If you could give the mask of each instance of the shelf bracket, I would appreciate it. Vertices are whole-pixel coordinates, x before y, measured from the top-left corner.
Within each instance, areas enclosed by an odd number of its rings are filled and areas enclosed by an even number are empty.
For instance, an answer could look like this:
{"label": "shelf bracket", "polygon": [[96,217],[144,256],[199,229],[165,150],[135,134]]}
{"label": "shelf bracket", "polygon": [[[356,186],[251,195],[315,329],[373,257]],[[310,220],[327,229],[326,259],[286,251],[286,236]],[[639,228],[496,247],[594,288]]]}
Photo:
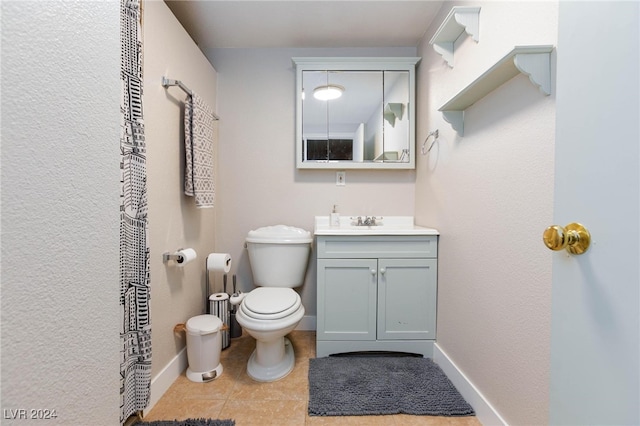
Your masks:
{"label": "shelf bracket", "polygon": [[446,42],[444,41],[442,42],[433,43],[433,47],[436,52],[441,56],[442,56],[445,61],[450,68],[453,68],[453,59],[454,51],[453,42]]}
{"label": "shelf bracket", "polygon": [[475,8],[459,8],[464,10],[455,11],[454,16],[455,21],[459,24],[476,43],[479,42],[479,17],[480,7]]}
{"label": "shelf bracket", "polygon": [[550,72],[550,53],[521,53],[514,56],[514,63],[518,70],[525,75],[527,75],[532,83],[545,95],[550,95],[551,91]]}
{"label": "shelf bracket", "polygon": [[459,38],[462,33],[466,32],[475,42],[479,42],[479,19],[480,7],[458,7],[453,7],[436,32],[430,42],[436,52],[441,55],[450,67],[453,67],[454,45],[455,41]]}
{"label": "shelf bracket", "polygon": [[442,111],[443,118],[446,122],[450,124],[453,129],[459,134],[457,135],[464,136],[464,111]]}

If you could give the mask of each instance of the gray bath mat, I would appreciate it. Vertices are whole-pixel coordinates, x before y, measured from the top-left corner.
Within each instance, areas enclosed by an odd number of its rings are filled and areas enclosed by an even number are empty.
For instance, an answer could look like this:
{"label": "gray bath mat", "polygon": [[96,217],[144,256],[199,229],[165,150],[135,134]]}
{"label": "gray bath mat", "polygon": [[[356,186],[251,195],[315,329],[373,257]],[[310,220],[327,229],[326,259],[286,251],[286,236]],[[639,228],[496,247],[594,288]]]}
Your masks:
{"label": "gray bath mat", "polygon": [[163,420],[147,422],[137,422],[134,426],[235,426],[235,421],[230,419],[226,420],[209,419],[201,418],[199,419],[173,420]]}
{"label": "gray bath mat", "polygon": [[401,414],[445,416],[459,416],[474,415],[474,410],[463,398],[442,371],[431,359],[412,357],[331,357],[310,359],[309,372],[309,400],[308,413],[312,416],[340,416]]}

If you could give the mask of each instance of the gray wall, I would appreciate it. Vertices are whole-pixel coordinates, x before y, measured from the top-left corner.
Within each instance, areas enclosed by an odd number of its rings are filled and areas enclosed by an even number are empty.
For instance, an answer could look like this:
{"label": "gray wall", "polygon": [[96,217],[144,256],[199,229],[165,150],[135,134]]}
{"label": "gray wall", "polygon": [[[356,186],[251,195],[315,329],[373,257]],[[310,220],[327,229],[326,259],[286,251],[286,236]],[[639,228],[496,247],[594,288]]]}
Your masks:
{"label": "gray wall", "polygon": [[2,410],[53,409],[58,417],[52,420],[3,420],[2,424],[21,424],[44,421],[48,424],[73,424],[114,425],[119,419],[119,334],[121,313],[119,309],[119,135],[121,86],[119,79],[120,57],[119,2],[42,2],[2,1],[2,318]]}

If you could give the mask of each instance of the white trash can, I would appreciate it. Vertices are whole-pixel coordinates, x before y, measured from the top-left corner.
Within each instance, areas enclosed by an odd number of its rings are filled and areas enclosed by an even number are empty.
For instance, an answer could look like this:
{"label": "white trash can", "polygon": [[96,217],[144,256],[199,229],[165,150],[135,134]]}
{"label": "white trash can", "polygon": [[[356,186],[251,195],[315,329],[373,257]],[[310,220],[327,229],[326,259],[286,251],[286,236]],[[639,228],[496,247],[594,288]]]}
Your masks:
{"label": "white trash can", "polygon": [[206,314],[193,317],[188,320],[186,324],[187,353],[188,359],[187,378],[194,382],[208,382],[220,376],[223,372],[223,368],[220,362],[221,346],[221,332],[222,322],[217,316]]}

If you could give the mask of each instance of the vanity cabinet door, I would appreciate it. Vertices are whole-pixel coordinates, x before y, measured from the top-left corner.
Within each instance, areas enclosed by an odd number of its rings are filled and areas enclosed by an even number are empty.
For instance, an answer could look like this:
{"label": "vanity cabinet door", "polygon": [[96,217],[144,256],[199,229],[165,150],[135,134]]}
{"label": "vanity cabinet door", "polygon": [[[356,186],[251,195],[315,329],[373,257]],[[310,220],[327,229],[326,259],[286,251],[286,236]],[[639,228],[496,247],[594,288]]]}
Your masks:
{"label": "vanity cabinet door", "polygon": [[317,259],[317,270],[317,340],[376,340],[376,332],[377,264],[377,259]]}
{"label": "vanity cabinet door", "polygon": [[406,339],[435,339],[436,331],[437,259],[378,259],[378,315],[377,338],[381,340]]}

